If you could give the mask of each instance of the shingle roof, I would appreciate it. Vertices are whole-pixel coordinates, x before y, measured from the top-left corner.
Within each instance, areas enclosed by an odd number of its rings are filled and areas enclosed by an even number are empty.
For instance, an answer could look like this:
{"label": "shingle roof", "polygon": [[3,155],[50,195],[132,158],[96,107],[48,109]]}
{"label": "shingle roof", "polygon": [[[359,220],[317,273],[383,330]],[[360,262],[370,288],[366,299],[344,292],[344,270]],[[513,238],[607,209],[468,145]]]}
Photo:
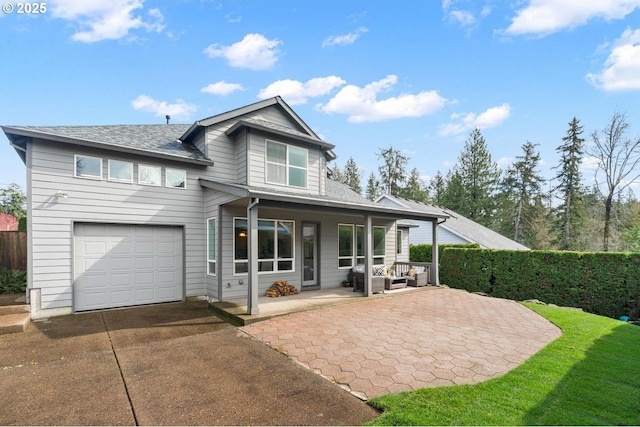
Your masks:
{"label": "shingle roof", "polygon": [[207,163],[212,162],[205,155],[192,144],[188,143],[183,144],[178,139],[190,126],[185,124],[160,124],[156,125],[112,125],[90,126],[3,126],[4,133],[29,136],[35,136],[67,142],[90,143],[97,145],[105,145],[111,147],[157,154]]}
{"label": "shingle roof", "polygon": [[388,195],[383,196],[400,204],[410,209],[428,212],[438,211],[449,215],[450,217],[441,226],[450,230],[454,233],[459,235],[467,240],[479,243],[483,247],[493,249],[529,250],[529,248],[492,230],[473,221],[453,211],[448,209],[426,204],[412,200]]}

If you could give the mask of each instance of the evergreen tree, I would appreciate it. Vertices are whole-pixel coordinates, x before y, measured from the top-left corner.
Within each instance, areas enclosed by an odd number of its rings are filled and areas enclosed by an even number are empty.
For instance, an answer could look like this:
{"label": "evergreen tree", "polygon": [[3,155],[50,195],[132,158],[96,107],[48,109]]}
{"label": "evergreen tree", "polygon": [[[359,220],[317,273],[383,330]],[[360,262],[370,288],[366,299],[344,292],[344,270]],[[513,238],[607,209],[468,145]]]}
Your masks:
{"label": "evergreen tree", "polygon": [[424,182],[421,177],[418,169],[414,168],[410,173],[405,186],[400,191],[399,195],[405,198],[421,202],[426,203],[428,202],[429,196],[428,190]]}
{"label": "evergreen tree", "polygon": [[374,201],[382,194],[380,183],[375,176],[373,172],[372,172],[369,177],[367,182],[367,186],[365,191],[365,195],[369,200]]}
{"label": "evergreen tree", "polygon": [[534,150],[537,145],[528,141],[522,146],[523,154],[516,157],[516,161],[509,167],[501,184],[504,214],[503,219],[508,219],[502,224],[508,224],[510,229],[508,235],[512,235],[514,240],[529,246],[537,247],[539,241],[537,237],[538,231],[537,222],[545,208],[543,202],[544,197],[543,192],[544,179],[539,174],[540,153]]}
{"label": "evergreen tree", "polygon": [[344,172],[344,183],[349,186],[353,190],[359,194],[362,194],[361,179],[361,173],[353,158],[351,156],[347,161],[345,165]]}
{"label": "evergreen tree", "polygon": [[336,182],[341,183],[345,183],[345,177],[344,173],[340,167],[337,164],[330,168],[329,168],[331,179]]}
{"label": "evergreen tree", "polygon": [[554,178],[560,183],[553,189],[559,193],[560,203],[553,211],[554,219],[555,243],[559,249],[568,250],[575,250],[580,248],[577,244],[577,235],[584,216],[584,190],[579,169],[584,155],[584,140],[581,136],[584,130],[579,121],[575,116],[570,123],[566,136],[562,138],[562,143],[556,150],[561,156],[559,163],[554,169],[559,170]]}
{"label": "evergreen tree", "polygon": [[463,194],[462,202],[458,212],[467,217],[485,226],[489,227],[495,207],[494,196],[499,182],[500,174],[497,163],[493,162],[491,155],[488,150],[485,140],[480,131],[477,127],[471,133],[458,160],[457,169]]}
{"label": "evergreen tree", "polygon": [[439,205],[457,212],[464,212],[464,201],[465,195],[462,183],[462,177],[455,166],[453,169],[449,170],[444,180],[445,184],[444,190]]}
{"label": "evergreen tree", "polygon": [[17,184],[13,183],[4,188],[0,189],[0,212],[9,214],[19,219],[25,217],[26,217],[26,196],[20,187]]}
{"label": "evergreen tree", "polygon": [[406,179],[405,169],[409,159],[399,151],[390,146],[388,149],[379,149],[377,154],[379,159],[383,159],[383,164],[379,168],[380,182],[383,191],[387,194],[397,196],[404,184]]}
{"label": "evergreen tree", "polygon": [[444,178],[439,170],[438,170],[433,178],[431,178],[428,188],[428,192],[430,196],[432,203],[438,206],[442,206],[443,204],[444,195],[446,188],[446,183]]}

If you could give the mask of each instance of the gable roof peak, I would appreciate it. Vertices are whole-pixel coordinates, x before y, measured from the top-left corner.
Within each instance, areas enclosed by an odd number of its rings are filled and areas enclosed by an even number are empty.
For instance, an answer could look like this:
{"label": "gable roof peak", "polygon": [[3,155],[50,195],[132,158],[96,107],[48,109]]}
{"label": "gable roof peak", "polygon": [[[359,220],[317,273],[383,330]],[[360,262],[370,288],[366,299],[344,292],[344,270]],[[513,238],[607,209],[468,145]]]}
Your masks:
{"label": "gable roof peak", "polygon": [[260,101],[222,113],[194,122],[180,138],[182,140],[187,140],[197,129],[210,126],[228,120],[266,108],[273,106],[279,106],[285,112],[306,132],[313,138],[320,140],[318,136],[295,112],[278,94],[277,96]]}

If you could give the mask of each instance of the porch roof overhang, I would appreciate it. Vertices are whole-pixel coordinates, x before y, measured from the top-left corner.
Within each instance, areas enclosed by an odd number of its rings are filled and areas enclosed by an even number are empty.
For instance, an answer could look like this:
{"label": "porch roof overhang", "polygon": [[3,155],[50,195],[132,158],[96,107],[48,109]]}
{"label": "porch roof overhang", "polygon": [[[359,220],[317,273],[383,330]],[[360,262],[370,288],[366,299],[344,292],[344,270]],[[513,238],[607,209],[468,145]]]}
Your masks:
{"label": "porch roof overhang", "polygon": [[402,208],[395,208],[373,203],[367,204],[336,199],[325,196],[320,196],[285,193],[268,189],[252,187],[200,178],[199,182],[201,186],[234,195],[240,198],[256,198],[260,200],[259,205],[265,207],[272,207],[340,213],[352,215],[370,215],[375,217],[396,220],[416,220],[429,221],[446,220],[450,216],[442,212],[425,212]]}

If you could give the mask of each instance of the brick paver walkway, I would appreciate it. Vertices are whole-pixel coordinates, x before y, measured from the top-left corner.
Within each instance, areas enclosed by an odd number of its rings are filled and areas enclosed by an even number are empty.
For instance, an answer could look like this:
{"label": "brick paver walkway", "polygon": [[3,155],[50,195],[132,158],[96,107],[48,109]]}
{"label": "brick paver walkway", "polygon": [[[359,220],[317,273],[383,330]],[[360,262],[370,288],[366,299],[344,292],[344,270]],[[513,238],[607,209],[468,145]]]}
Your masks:
{"label": "brick paver walkway", "polygon": [[561,335],[561,331],[545,319],[514,301],[481,296],[454,289],[434,288],[416,292],[399,294],[291,314],[242,327],[243,331],[279,350],[315,372],[339,384],[364,400],[384,394],[421,388],[480,382],[505,373],[519,365],[546,345]]}

